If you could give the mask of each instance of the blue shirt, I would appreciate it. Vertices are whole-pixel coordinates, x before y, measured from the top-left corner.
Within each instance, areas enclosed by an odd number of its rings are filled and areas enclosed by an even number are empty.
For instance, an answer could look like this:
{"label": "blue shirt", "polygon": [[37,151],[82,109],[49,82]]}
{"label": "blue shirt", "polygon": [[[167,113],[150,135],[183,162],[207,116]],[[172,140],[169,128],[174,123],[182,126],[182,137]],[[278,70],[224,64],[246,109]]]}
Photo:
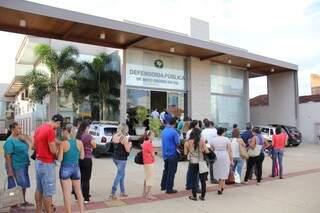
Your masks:
{"label": "blue shirt", "polygon": [[163,121],[164,119],[164,124],[169,124],[170,122],[173,118],[174,117],[170,114],[172,113],[167,113],[169,112],[165,113],[164,117]]}
{"label": "blue shirt", "polygon": [[173,157],[177,155],[176,148],[179,143],[180,143],[179,135],[175,128],[171,127],[172,126],[168,126],[161,132],[162,146],[162,155],[164,160]]}
{"label": "blue shirt", "polygon": [[252,138],[253,136],[252,131],[250,130],[248,130],[244,132],[241,134],[241,137],[247,146],[248,146],[248,140]]}
{"label": "blue shirt", "polygon": [[5,155],[9,155],[11,156],[12,164],[12,168],[15,170],[23,168],[29,165],[29,157],[28,153],[29,145],[26,143],[22,142],[22,141],[11,136],[6,140],[6,141],[3,147]]}

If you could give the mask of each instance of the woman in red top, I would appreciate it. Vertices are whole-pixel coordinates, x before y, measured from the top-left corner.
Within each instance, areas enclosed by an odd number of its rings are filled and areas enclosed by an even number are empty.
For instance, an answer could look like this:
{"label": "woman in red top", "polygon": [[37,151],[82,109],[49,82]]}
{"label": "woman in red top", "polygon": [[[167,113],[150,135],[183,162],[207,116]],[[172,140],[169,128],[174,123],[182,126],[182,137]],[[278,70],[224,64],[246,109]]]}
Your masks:
{"label": "woman in red top", "polygon": [[144,167],[145,177],[143,189],[143,196],[147,199],[154,199],[153,197],[149,195],[154,181],[154,169],[155,155],[154,150],[151,139],[153,135],[153,134],[150,130],[148,131],[147,131],[144,137],[144,142],[142,146],[142,150]]}
{"label": "woman in red top", "polygon": [[285,133],[282,133],[282,129],[281,126],[277,126],[276,129],[276,134],[272,136],[272,141],[273,153],[272,158],[273,162],[272,167],[272,177],[275,177],[274,170],[275,172],[276,163],[279,163],[280,170],[280,174],[279,175],[280,179],[283,179],[283,167],[282,163],[284,148],[287,142],[288,137],[287,136]]}

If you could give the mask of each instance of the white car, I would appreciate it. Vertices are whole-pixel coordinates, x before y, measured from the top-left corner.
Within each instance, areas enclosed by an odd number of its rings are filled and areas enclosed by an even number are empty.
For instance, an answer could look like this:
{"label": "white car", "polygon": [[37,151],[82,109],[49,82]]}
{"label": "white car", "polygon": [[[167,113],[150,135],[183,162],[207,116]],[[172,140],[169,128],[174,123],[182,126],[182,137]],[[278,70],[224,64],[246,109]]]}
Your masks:
{"label": "white car", "polygon": [[116,133],[118,125],[114,122],[111,122],[107,123],[101,123],[91,124],[90,126],[89,135],[90,133],[93,137],[97,145],[97,146],[93,153],[94,157],[98,158],[100,155],[105,154],[110,154],[112,153],[108,153],[108,146],[110,146],[110,142],[113,134]]}

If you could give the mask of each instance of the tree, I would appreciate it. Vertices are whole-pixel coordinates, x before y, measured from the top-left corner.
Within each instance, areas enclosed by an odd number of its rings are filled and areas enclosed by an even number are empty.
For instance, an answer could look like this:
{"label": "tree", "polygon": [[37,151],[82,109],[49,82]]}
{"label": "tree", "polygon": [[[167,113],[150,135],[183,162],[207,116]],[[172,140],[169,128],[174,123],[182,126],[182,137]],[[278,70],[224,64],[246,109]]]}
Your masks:
{"label": "tree", "polygon": [[120,60],[118,54],[116,58],[112,58],[112,56],[104,53],[101,53],[94,58],[92,62],[87,62],[85,61],[79,64],[72,75],[68,80],[64,81],[63,85],[66,90],[67,94],[72,94],[74,103],[81,104],[87,97],[90,103],[91,107],[92,120],[101,120],[105,119],[103,112],[105,111],[109,113],[107,117],[112,117],[111,113],[119,110],[120,84],[120,70],[110,66],[111,62],[119,62],[119,68],[120,66]]}
{"label": "tree", "polygon": [[28,87],[32,86],[29,95],[31,102],[36,103],[42,103],[43,99],[50,93],[50,88],[52,87],[50,84],[50,77],[46,73],[33,69],[26,74],[22,81],[23,85],[23,88],[30,88]]}
{"label": "tree", "polygon": [[[78,50],[72,46],[68,46],[64,48],[59,52],[55,51],[52,47],[46,44],[40,44],[35,47],[34,52],[37,58],[38,58],[38,62],[43,63],[47,67],[49,71],[49,76],[42,72],[33,70],[26,74],[25,86],[31,86],[33,89],[34,97],[33,101],[39,102],[43,101],[43,98],[50,93],[50,110],[51,114],[56,113],[58,109],[58,97],[61,87],[63,80],[67,79],[70,74],[70,71],[76,67],[77,63],[76,59],[79,54]],[[41,78],[45,78],[45,83],[43,83],[38,79],[43,79]],[[47,89],[42,88],[47,85]]]}

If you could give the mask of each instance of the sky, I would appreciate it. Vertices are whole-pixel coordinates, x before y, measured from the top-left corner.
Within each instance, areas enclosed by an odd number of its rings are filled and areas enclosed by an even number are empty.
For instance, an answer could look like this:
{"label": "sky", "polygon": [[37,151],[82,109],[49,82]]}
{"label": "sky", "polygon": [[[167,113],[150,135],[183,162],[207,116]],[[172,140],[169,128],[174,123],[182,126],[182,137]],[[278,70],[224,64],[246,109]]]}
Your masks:
{"label": "sky", "polygon": [[[190,16],[210,22],[210,40],[220,42],[247,49],[251,52],[297,64],[299,68],[299,95],[307,95],[311,94],[310,83],[310,73],[320,73],[320,0],[206,0],[137,0],[133,1],[127,0],[92,0],[88,1],[68,0],[31,0],[34,2],[76,11],[118,20],[128,20],[162,28],[188,34],[190,30],[189,24]],[[15,34],[0,32],[0,45],[1,49],[0,56],[3,72],[7,74],[0,78],[0,83],[12,81],[14,73],[14,62],[17,51],[24,36]],[[266,78],[250,80],[250,97],[267,93]]]}

